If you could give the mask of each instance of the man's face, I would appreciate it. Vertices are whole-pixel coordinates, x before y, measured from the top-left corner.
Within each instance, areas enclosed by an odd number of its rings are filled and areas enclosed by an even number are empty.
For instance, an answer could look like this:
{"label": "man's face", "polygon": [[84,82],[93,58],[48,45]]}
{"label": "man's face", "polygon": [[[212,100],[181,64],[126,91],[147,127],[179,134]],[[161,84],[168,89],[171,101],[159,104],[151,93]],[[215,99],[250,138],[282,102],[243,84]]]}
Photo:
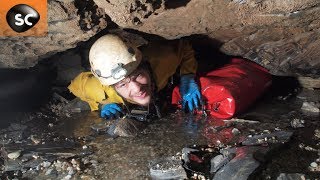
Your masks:
{"label": "man's face", "polygon": [[149,105],[149,104],[151,100],[152,93],[151,80],[149,73],[145,70],[141,69],[137,69],[127,77],[121,81],[115,84],[114,87],[118,94],[130,102],[133,102],[140,105],[145,106]]}

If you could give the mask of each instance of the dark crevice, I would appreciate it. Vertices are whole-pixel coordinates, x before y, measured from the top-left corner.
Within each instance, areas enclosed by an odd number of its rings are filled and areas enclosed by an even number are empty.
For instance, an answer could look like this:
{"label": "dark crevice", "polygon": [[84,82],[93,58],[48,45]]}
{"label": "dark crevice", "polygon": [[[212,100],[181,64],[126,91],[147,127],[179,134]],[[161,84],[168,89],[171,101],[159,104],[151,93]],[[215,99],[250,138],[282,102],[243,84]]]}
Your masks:
{"label": "dark crevice", "polygon": [[155,10],[160,9],[162,4],[162,0],[146,0],[146,3],[151,3],[154,9]]}
{"label": "dark crevice", "polygon": [[205,35],[192,35],[188,37],[185,38],[190,41],[195,51],[195,56],[198,62],[198,72],[207,72],[213,69],[218,68],[230,62],[230,59],[234,56],[230,56],[221,52],[220,49],[223,43],[217,40],[211,38]]}
{"label": "dark crevice", "polygon": [[118,27],[117,26],[113,21],[112,23],[111,18],[102,11],[98,11],[98,9],[99,7],[95,4],[93,0],[75,0],[75,6],[78,10],[77,12],[80,17],[79,25],[82,30],[84,31],[88,31],[92,29],[94,27],[98,25],[99,25],[101,19],[104,19],[108,24],[108,28]]}
{"label": "dark crevice", "polygon": [[66,9],[63,2],[57,1],[56,1],[67,15],[69,11],[67,10],[69,9]]}
{"label": "dark crevice", "polygon": [[185,6],[191,1],[189,0],[181,0],[177,1],[169,0],[165,0],[165,9],[174,9]]}
{"label": "dark crevice", "polygon": [[52,83],[56,76],[55,69],[49,66],[39,64],[34,67],[29,69],[0,69],[0,74],[2,78],[0,78],[1,82],[0,99],[0,113],[5,112],[26,112],[31,111],[38,108],[45,103],[47,103],[51,95],[50,95]]}

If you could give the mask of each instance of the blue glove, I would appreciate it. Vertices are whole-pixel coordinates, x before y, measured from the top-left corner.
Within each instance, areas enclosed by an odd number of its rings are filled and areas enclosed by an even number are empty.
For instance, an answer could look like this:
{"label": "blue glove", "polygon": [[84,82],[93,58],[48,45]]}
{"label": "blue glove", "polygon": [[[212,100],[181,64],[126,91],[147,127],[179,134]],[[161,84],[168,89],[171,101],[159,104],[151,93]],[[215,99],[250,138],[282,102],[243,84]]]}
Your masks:
{"label": "blue glove", "polygon": [[182,75],[180,81],[180,93],[182,97],[182,107],[185,111],[186,107],[186,105],[188,105],[189,111],[192,112],[195,108],[199,108],[199,106],[202,102],[201,101],[201,96],[198,85],[197,84],[194,79],[194,75],[193,74],[189,74],[187,75]]}
{"label": "blue glove", "polygon": [[122,111],[121,107],[117,104],[113,103],[109,104],[107,104],[103,105],[101,110],[100,114],[102,118],[106,118],[108,119],[115,118],[119,117],[119,116],[122,112]]}

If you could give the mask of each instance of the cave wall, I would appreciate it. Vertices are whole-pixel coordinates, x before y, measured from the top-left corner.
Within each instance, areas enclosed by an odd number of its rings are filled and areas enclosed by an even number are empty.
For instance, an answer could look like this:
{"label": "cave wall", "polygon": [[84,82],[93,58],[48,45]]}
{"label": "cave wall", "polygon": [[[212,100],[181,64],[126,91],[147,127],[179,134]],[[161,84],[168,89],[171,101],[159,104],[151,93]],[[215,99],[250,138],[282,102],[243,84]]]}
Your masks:
{"label": "cave wall", "polygon": [[[174,39],[197,34],[204,35],[219,43],[217,47],[224,53],[230,55],[243,56],[266,67],[275,75],[285,75],[320,76],[320,35],[320,0],[234,0],[224,1],[204,0],[183,0],[179,1],[163,0],[73,0],[64,1],[48,0],[48,13],[49,33],[47,37],[37,38],[30,37],[8,38],[1,38],[0,42],[5,48],[0,49],[0,67],[22,68],[34,66],[38,61],[55,53],[76,47],[78,43],[86,41],[98,33],[106,29],[125,28],[159,36],[169,39]],[[220,61],[214,58],[210,61]]]}

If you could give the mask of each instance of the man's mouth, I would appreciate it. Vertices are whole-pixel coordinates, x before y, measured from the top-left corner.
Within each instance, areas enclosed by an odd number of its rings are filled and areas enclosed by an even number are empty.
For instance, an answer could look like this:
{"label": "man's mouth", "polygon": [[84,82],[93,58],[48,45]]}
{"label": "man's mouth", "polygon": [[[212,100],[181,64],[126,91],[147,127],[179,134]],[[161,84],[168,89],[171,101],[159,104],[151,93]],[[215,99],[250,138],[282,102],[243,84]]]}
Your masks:
{"label": "man's mouth", "polygon": [[141,91],[133,96],[136,98],[142,99],[146,97],[147,93],[146,91]]}

